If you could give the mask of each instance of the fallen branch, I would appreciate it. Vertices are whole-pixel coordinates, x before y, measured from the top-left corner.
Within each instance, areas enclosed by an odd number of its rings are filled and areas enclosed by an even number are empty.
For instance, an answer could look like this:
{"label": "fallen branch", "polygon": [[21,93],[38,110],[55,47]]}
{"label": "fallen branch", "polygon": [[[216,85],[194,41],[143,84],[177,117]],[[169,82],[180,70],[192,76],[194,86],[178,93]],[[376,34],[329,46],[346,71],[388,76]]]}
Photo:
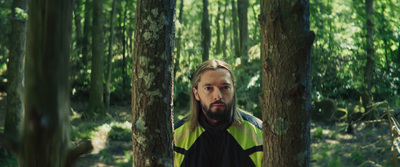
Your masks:
{"label": "fallen branch", "polygon": [[90,152],[93,148],[93,147],[90,140],[86,140],[81,143],[76,147],[69,151],[68,156],[66,163],[66,166],[69,167],[74,166],[75,163],[78,158],[83,155]]}

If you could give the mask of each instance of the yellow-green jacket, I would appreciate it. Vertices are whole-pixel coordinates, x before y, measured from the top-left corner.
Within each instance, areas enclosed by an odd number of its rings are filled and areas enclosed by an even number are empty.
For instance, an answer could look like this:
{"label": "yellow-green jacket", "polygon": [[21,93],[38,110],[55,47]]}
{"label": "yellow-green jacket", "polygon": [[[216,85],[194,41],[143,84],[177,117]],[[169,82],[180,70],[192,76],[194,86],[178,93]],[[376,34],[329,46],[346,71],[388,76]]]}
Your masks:
{"label": "yellow-green jacket", "polygon": [[228,125],[223,129],[218,129],[209,125],[205,120],[203,115],[199,120],[200,127],[199,125],[194,131],[190,131],[189,123],[182,120],[175,125],[174,144],[174,167],[250,167],[254,166],[261,167],[261,163],[263,151],[263,145],[261,124],[260,120],[246,113],[242,112],[242,116],[245,121],[239,125]]}

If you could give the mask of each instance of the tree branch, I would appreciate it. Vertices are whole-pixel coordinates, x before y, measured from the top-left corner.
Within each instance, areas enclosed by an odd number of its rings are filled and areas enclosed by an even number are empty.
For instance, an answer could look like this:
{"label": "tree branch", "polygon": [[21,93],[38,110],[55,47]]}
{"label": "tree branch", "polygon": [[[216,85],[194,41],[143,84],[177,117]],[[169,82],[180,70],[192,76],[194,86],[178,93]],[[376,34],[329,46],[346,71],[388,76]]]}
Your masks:
{"label": "tree branch", "polygon": [[82,155],[89,153],[93,148],[93,147],[90,140],[86,140],[86,141],[81,142],[78,146],[69,151],[68,156],[66,163],[66,167],[69,167],[74,166],[75,163],[78,158]]}

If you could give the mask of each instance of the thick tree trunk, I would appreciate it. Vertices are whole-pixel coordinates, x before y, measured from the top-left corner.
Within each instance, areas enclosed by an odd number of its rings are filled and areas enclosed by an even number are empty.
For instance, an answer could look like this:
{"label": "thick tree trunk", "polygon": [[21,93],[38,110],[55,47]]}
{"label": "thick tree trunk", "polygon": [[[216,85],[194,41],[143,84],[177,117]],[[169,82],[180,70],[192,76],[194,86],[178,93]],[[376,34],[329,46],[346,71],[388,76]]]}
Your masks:
{"label": "thick tree trunk", "polygon": [[110,87],[111,81],[112,65],[113,51],[114,31],[114,24],[115,6],[116,0],[113,0],[112,5],[112,9],[110,19],[110,36],[108,49],[107,66],[106,79],[106,83],[105,88],[106,86],[105,93],[105,101],[106,109],[109,110],[110,104],[110,95],[111,91]]}
{"label": "thick tree trunk", "polygon": [[23,63],[25,51],[26,27],[26,19],[22,17],[19,17],[14,9],[19,8],[25,10],[27,9],[27,0],[13,0],[11,7],[11,16],[10,23],[11,21],[10,47],[10,52],[9,61],[7,65],[8,72],[7,77],[8,80],[7,85],[7,99],[5,119],[4,128],[4,133],[10,137],[15,139],[19,138],[19,133],[21,129],[21,124],[23,116],[23,110],[22,97],[21,95],[23,87]]}
{"label": "thick tree trunk", "polygon": [[203,0],[203,14],[201,32],[202,30],[202,41],[203,53],[202,58],[203,62],[209,59],[209,54],[211,38],[211,33],[209,17],[208,10],[208,0]]}
{"label": "thick tree trunk", "polygon": [[239,57],[240,55],[240,49],[239,34],[238,29],[239,31],[238,24],[237,9],[236,5],[235,0],[231,0],[232,10],[232,15],[233,33],[233,37],[235,52],[235,58]]}
{"label": "thick tree trunk", "polygon": [[[364,107],[368,112],[371,108],[370,106],[372,102],[372,95],[371,91],[372,85],[372,79],[374,68],[374,43],[373,36],[374,32],[373,17],[373,0],[367,0],[365,1],[366,13],[366,27],[367,31],[366,40],[367,41],[366,46],[366,53],[367,51],[366,60],[366,64],[364,68],[364,82],[363,89],[362,102]],[[371,114],[366,115],[367,119],[376,119],[372,111]]]}
{"label": "thick tree trunk", "polygon": [[104,18],[102,10],[103,10],[103,0],[93,0],[93,18],[92,41],[92,63],[90,92],[89,101],[89,114],[95,113],[99,113],[104,114],[105,110],[103,103],[103,73],[104,47],[103,20]]}
{"label": "thick tree trunk", "polygon": [[[27,39],[27,54],[25,64],[25,112],[21,142],[17,149],[17,153],[19,160],[19,166],[25,167],[71,166],[76,158],[82,153],[79,149],[72,151],[69,139],[69,114],[70,110],[69,101],[69,62],[72,20],[73,0],[29,0]],[[86,148],[82,150],[88,151]]]}
{"label": "thick tree trunk", "polygon": [[262,105],[264,149],[263,160],[263,166],[309,166],[310,162],[310,121],[311,99],[310,91],[311,75],[311,49],[315,34],[310,30],[309,11],[309,4],[308,0],[261,0],[261,13],[259,17],[261,28],[262,81],[263,95],[259,97]]}
{"label": "thick tree trunk", "polygon": [[249,1],[247,0],[237,0],[238,8],[239,23],[239,27],[240,41],[239,39],[240,50],[239,48],[240,54],[239,56],[245,65],[248,61],[248,54],[247,56],[248,50],[248,19],[247,12],[248,14]]}
{"label": "thick tree trunk", "polygon": [[[176,73],[179,69],[179,64],[181,52],[181,44],[182,28],[184,26],[181,26],[178,30],[176,40],[176,48],[177,48],[175,60],[174,71],[174,78],[176,78]],[[179,15],[178,20],[181,25],[183,25],[182,20],[183,22],[183,0],[180,0],[180,2]]]}
{"label": "thick tree trunk", "polygon": [[134,53],[133,57],[132,96],[132,113],[133,117],[132,128],[133,156],[133,167],[158,166],[168,167],[173,166],[173,128],[172,123],[173,81],[174,22],[173,20],[175,12],[175,8],[176,4],[175,0],[155,0],[151,1],[145,0],[138,0],[137,2]]}

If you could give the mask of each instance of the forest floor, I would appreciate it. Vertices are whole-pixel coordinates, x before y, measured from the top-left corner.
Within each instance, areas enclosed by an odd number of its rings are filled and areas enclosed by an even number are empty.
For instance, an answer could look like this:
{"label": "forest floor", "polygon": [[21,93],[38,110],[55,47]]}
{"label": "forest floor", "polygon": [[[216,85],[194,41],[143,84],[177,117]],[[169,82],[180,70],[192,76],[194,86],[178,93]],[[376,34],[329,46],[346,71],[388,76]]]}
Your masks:
{"label": "forest floor", "polygon": [[[326,125],[311,123],[311,162],[310,166],[320,167],[337,167],[344,166],[348,167],[357,166],[393,166],[389,131],[387,123],[370,123],[358,123],[353,125],[354,129],[352,134],[346,134],[347,123],[337,123],[333,125]],[[71,139],[74,146],[79,142],[87,139],[92,141],[94,148],[91,152],[81,157],[76,164],[77,167],[125,167],[132,166],[132,149],[130,129],[131,123],[131,112],[129,104],[111,106],[106,118],[98,119],[94,118],[86,119],[81,119],[80,112],[87,108],[87,103],[72,102],[71,107],[73,111],[71,115],[71,126],[72,124]],[[5,101],[0,98],[0,131],[3,131],[5,108]],[[0,166],[10,166],[1,161]],[[183,114],[177,113],[174,118],[180,117]]]}

